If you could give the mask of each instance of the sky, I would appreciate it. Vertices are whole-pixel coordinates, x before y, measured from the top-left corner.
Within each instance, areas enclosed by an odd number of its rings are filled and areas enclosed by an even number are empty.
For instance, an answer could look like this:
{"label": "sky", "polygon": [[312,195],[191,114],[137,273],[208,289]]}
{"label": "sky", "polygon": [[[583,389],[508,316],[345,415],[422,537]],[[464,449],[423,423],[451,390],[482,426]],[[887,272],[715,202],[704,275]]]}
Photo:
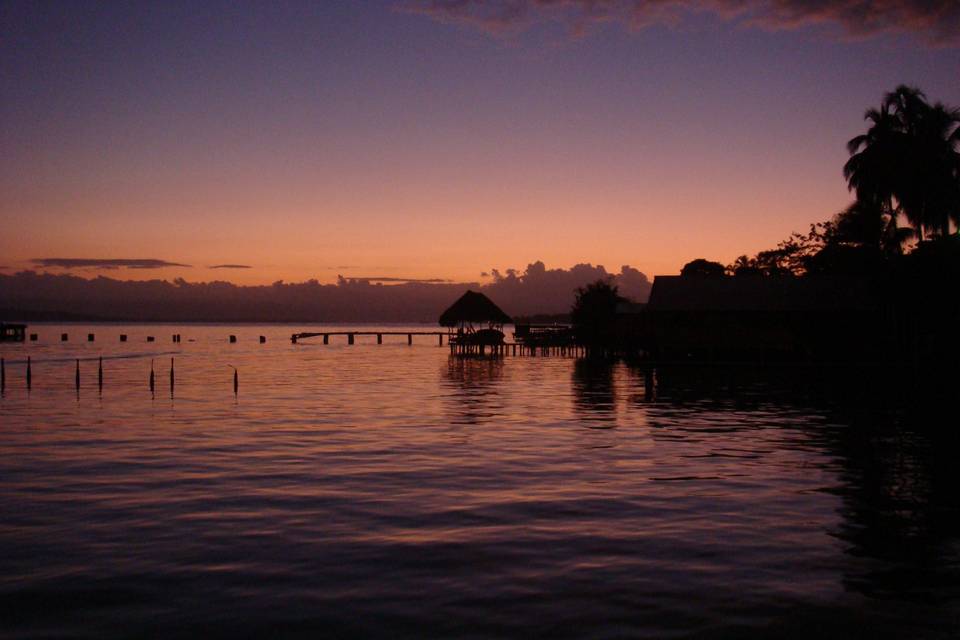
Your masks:
{"label": "sky", "polygon": [[952,0],[824,0],[813,4],[792,0],[472,0],[61,2],[2,1],[0,13],[0,272],[26,270],[128,279],[177,278],[255,283],[337,280],[337,276],[482,281],[481,274],[542,261],[552,268],[592,262],[614,271],[627,264],[651,275],[676,273],[690,259],[702,257],[727,263],[832,216],[851,200],[841,173],[847,140],[865,129],[862,113],[900,83],[918,86],[932,99],[960,106],[960,6]]}

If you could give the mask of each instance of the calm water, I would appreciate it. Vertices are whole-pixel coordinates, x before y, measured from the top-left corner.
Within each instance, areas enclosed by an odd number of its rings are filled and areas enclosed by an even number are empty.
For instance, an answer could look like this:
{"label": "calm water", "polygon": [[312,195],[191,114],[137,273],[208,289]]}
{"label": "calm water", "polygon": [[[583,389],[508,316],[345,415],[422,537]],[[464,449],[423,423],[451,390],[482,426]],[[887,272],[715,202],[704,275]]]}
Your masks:
{"label": "calm water", "polygon": [[[822,397],[814,374],[790,372],[760,378],[718,369],[693,376],[659,371],[656,389],[641,369],[560,358],[454,359],[431,338],[387,337],[379,347],[372,337],[290,345],[289,334],[306,326],[34,326],[41,342],[0,346],[7,363],[7,388],[0,405],[0,633],[10,637],[276,636],[637,637],[822,636],[955,637],[960,626],[960,531],[952,455],[918,436],[900,412],[874,410],[870,394]],[[104,355],[105,390],[97,392],[95,357]],[[25,391],[23,360],[33,358],[33,390]],[[151,358],[158,374],[155,397],[146,388]],[[82,357],[80,394],[73,389],[76,357]],[[240,395],[233,397],[231,364],[239,369]],[[176,387],[169,391],[169,357],[175,357]]]}

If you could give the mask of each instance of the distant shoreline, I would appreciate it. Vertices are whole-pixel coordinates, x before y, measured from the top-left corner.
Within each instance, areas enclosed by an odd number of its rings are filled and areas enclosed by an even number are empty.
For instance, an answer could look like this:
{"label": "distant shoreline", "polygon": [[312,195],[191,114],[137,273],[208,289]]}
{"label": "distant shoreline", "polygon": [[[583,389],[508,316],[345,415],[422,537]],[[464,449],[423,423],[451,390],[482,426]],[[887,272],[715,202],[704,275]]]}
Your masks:
{"label": "distant shoreline", "polygon": [[135,319],[116,316],[99,316],[67,312],[43,311],[20,311],[0,308],[0,319],[6,322],[17,322],[37,325],[44,324],[102,324],[106,325],[133,324],[155,325],[160,324],[172,325],[181,324],[211,325],[222,324],[253,325],[277,325],[328,324],[345,325],[401,325],[418,324],[437,325],[436,319],[382,320],[377,319],[351,320],[292,319],[288,320],[240,319],[227,317],[212,319],[167,318],[161,319],[139,318]]}
{"label": "distant shoreline", "polygon": [[118,320],[93,319],[89,320],[80,319],[62,320],[26,320],[13,316],[4,316],[4,321],[17,322],[24,322],[31,326],[76,325],[120,326],[129,325],[158,325],[181,326],[185,325],[204,326],[231,325],[268,326],[289,326],[293,327],[306,326],[393,326],[404,327],[414,325],[435,327],[439,326],[436,321],[378,321],[374,320],[360,321],[318,321],[314,320],[296,321],[262,321],[240,320]]}

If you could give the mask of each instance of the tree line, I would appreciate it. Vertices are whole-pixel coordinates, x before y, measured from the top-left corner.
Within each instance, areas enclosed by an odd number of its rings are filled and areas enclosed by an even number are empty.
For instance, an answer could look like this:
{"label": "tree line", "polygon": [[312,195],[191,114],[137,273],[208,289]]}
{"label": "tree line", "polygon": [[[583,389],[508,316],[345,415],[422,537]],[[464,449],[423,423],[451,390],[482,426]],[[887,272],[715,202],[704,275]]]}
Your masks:
{"label": "tree line", "polygon": [[743,255],[727,266],[700,258],[686,264],[680,275],[695,276],[739,275],[798,276],[813,274],[870,275],[901,268],[916,271],[953,265],[960,260],[960,245],[957,234],[960,218],[960,109],[937,102],[931,104],[922,90],[902,85],[884,96],[879,107],[866,110],[867,130],[846,142],[849,156],[842,173],[855,200],[830,220],[812,224],[807,233],[794,233],[774,247],[751,256]]}

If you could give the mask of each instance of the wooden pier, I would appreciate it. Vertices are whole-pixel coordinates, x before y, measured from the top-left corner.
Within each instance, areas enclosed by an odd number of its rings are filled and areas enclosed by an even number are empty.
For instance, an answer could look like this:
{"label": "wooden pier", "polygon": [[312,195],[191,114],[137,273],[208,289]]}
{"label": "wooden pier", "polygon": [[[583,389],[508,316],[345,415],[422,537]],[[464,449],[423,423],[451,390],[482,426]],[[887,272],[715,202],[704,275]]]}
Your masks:
{"label": "wooden pier", "polygon": [[413,336],[436,336],[438,339],[438,346],[442,346],[444,336],[449,335],[444,331],[416,331],[412,332],[408,331],[328,331],[326,332],[304,332],[292,334],[291,339],[292,344],[296,344],[301,340],[314,337],[323,337],[323,344],[329,344],[329,340],[331,336],[346,336],[348,345],[354,345],[356,336],[377,336],[377,344],[383,344],[383,336],[407,336],[407,345],[413,345]]}
{"label": "wooden pier", "polygon": [[297,344],[304,339],[322,337],[325,345],[330,344],[330,338],[336,336],[346,336],[348,345],[355,345],[357,336],[377,336],[376,344],[383,344],[383,336],[407,336],[407,345],[413,345],[413,336],[436,336],[438,346],[443,346],[445,336],[452,355],[534,356],[546,356],[579,357],[586,355],[586,348],[573,344],[550,344],[515,342],[505,342],[498,344],[474,344],[458,340],[461,336],[442,331],[351,331],[302,332],[291,334],[291,344]]}

